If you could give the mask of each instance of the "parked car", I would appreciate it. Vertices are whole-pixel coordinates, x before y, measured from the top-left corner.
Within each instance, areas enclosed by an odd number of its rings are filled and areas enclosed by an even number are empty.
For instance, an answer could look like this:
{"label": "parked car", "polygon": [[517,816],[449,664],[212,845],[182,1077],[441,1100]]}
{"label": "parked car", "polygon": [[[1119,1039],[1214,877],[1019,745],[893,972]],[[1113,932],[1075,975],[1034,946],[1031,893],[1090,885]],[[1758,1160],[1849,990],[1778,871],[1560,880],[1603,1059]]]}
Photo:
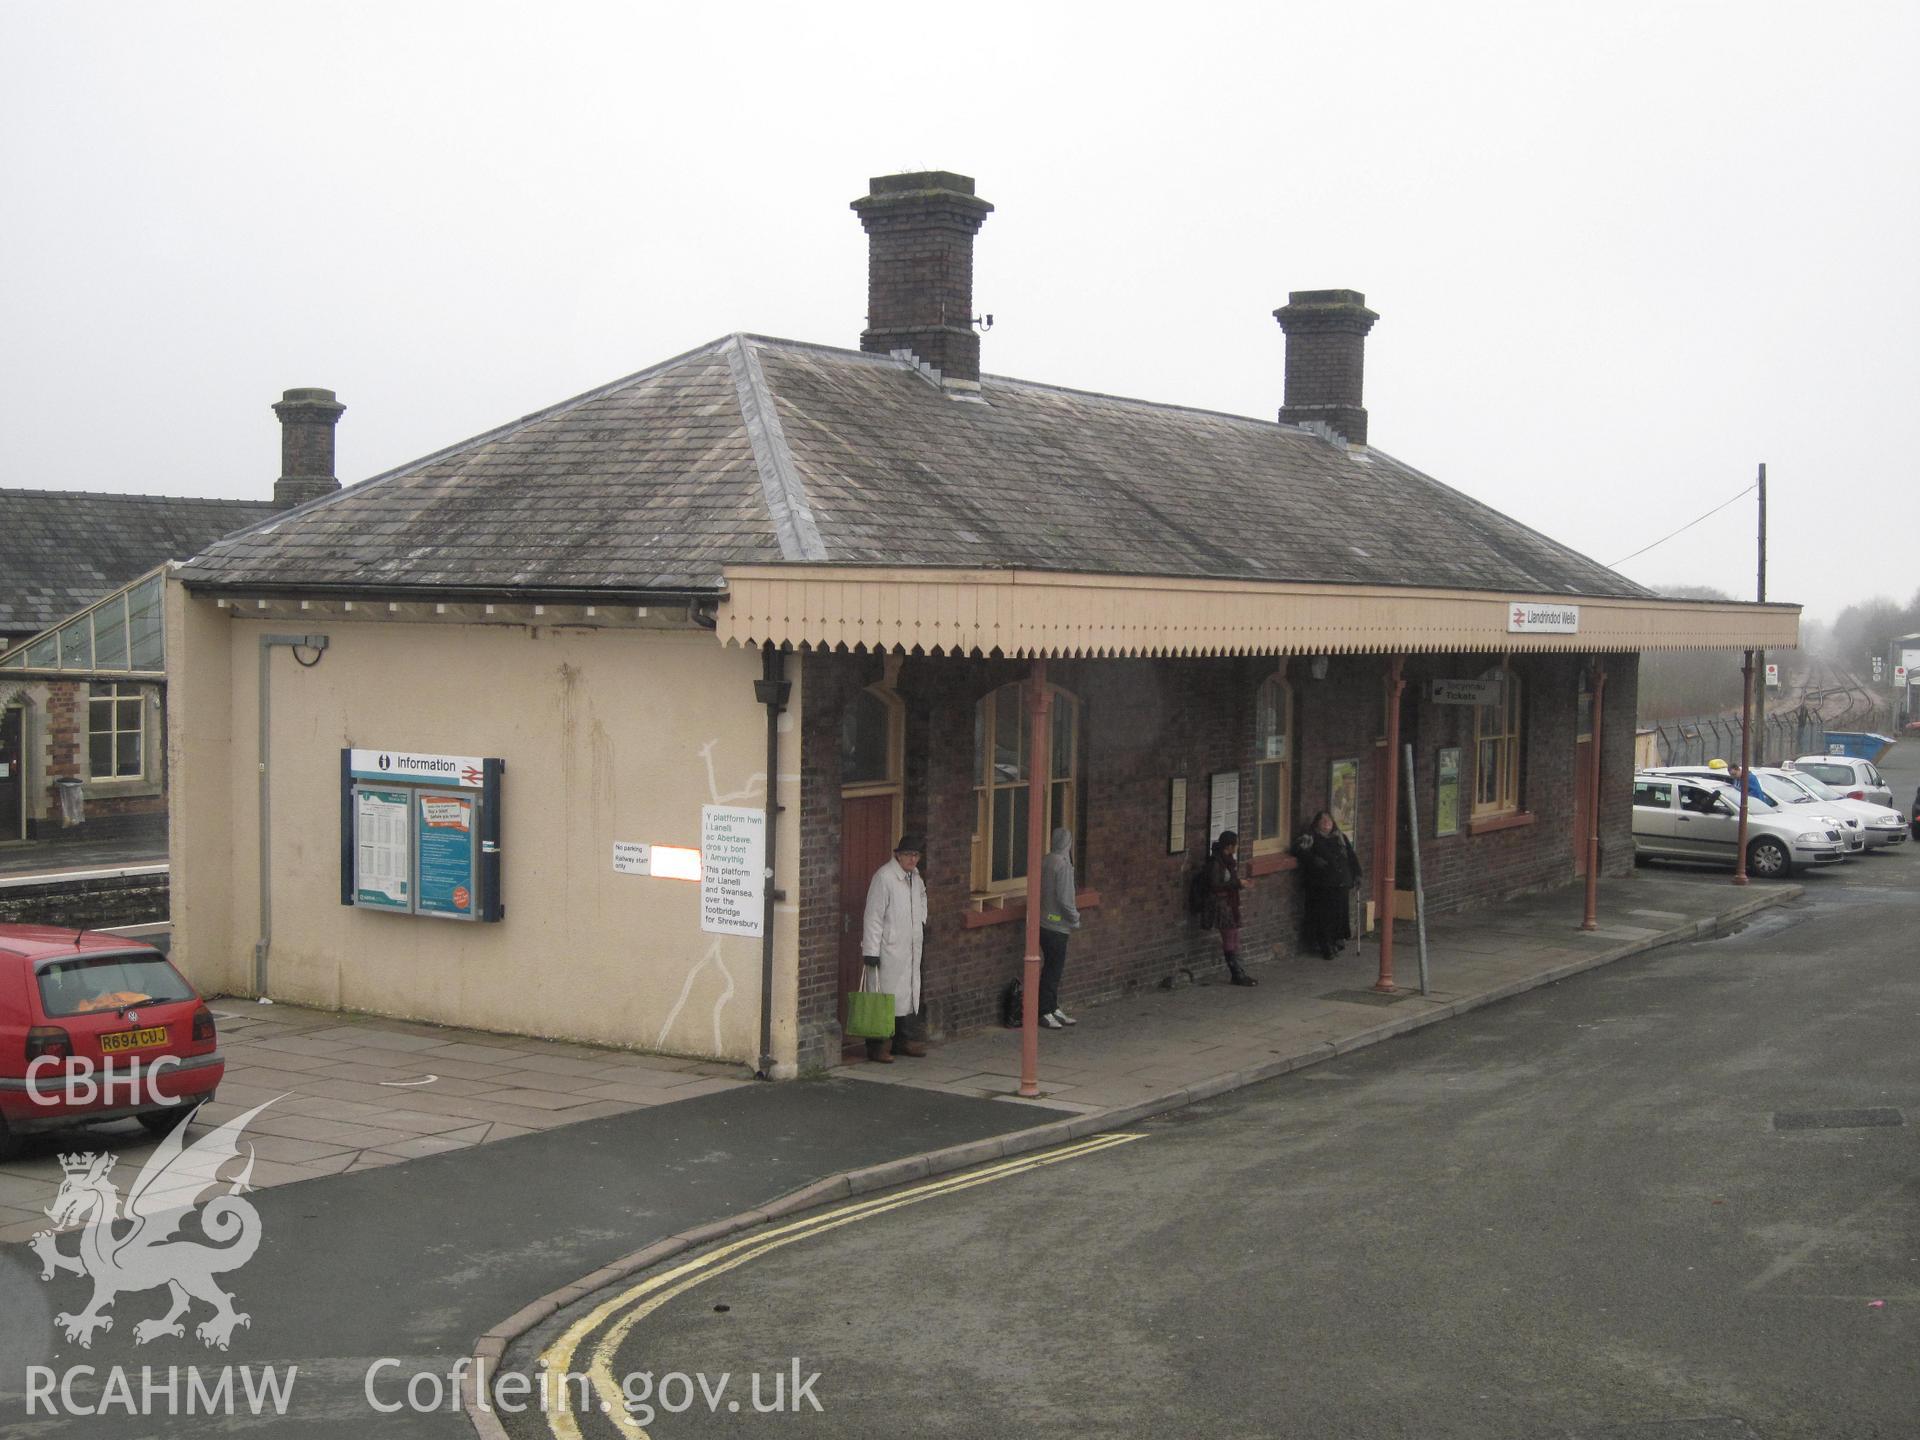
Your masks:
{"label": "parked car", "polygon": [[[1636,862],[1651,858],[1689,860],[1734,865],[1739,843],[1739,795],[1732,783],[1642,771],[1634,776],[1632,828]],[[1765,879],[1788,876],[1796,867],[1838,864],[1847,857],[1841,828],[1791,813],[1783,806],[1759,802],[1749,806],[1746,872]]]}
{"label": "parked car", "polygon": [[214,1017],[188,981],[152,946],[120,937],[51,926],[0,924],[0,1154],[17,1147],[22,1136],[79,1124],[131,1117],[158,1134],[213,1098],[224,1073]]}
{"label": "parked car", "polygon": [[1914,840],[1920,841],[1920,787],[1917,787],[1914,800],[1910,812],[1910,834]]}
{"label": "parked car", "polygon": [[1846,797],[1891,807],[1893,803],[1892,792],[1871,761],[1839,755],[1806,755],[1789,762],[1785,768],[1802,771],[1830,786]]}
{"label": "parked car", "polygon": [[[1811,794],[1784,779],[1791,772],[1756,768],[1748,780],[1748,793],[1754,803],[1749,806],[1750,821],[1756,804],[1767,812],[1788,806],[1805,806],[1813,802]],[[1840,830],[1843,846],[1849,855],[1864,853],[1868,846],[1866,830],[1860,817],[1844,813],[1843,807],[1837,804],[1794,810],[1804,824],[1829,826]],[[1648,773],[1669,774],[1723,783],[1738,790],[1738,771],[1707,766],[1668,766],[1652,768]]]}
{"label": "parked car", "polygon": [[1805,803],[1817,805],[1822,812],[1836,814],[1858,828],[1868,849],[1904,844],[1908,837],[1908,821],[1896,808],[1848,798],[1804,771],[1787,770],[1782,768],[1758,771],[1771,787],[1776,782],[1798,788],[1806,797]]}

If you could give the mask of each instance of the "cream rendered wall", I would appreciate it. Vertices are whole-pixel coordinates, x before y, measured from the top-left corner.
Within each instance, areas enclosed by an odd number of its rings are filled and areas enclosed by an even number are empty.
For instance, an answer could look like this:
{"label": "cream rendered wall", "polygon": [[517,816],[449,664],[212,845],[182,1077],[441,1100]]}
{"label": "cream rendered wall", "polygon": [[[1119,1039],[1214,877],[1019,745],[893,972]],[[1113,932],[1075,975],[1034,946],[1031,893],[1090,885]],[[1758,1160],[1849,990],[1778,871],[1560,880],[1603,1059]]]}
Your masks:
{"label": "cream rendered wall", "polygon": [[[186,690],[226,694],[226,714],[178,743],[187,785],[175,789],[175,885],[185,879],[180,949],[196,976],[222,976],[221,989],[252,993],[252,944],[258,933],[257,642],[261,633],[326,632],[330,644],[318,666],[303,669],[284,647],[270,653],[272,934],[266,991],[277,1000],[751,1062],[759,1055],[761,940],[701,931],[698,884],[614,873],[610,856],[614,840],[699,846],[701,806],[719,803],[757,808],[765,804],[766,711],[754,698],[759,652],[724,648],[712,633],[293,617],[234,620],[205,600],[187,599],[181,624]],[[503,922],[486,925],[380,913],[339,904],[339,750],[351,746],[502,757],[506,763],[502,825]],[[797,913],[789,906],[776,913],[774,1058],[792,1073],[797,982]],[[789,715],[781,742],[792,787],[776,829],[776,884],[798,893],[797,728]],[[197,644],[204,629],[225,625],[226,646]]]}
{"label": "cream rendered wall", "polygon": [[203,993],[237,992],[247,984],[248,971],[236,962],[235,916],[236,894],[230,824],[240,759],[233,751],[233,721],[237,704],[229,660],[231,641],[227,616],[209,603],[191,601],[181,583],[169,581],[164,589],[164,638],[168,680],[168,729],[170,910],[173,927],[171,957]]}

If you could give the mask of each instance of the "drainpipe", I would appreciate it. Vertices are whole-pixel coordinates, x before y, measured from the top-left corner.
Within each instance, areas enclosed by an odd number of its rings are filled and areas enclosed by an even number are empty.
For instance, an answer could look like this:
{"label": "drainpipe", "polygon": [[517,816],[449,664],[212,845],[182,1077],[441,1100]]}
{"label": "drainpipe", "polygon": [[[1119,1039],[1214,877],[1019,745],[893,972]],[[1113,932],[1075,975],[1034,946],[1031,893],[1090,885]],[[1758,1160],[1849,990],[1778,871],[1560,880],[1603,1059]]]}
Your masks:
{"label": "drainpipe", "polygon": [[1391,660],[1384,687],[1386,714],[1386,738],[1383,800],[1377,845],[1383,898],[1378,976],[1374,990],[1391,993],[1395,991],[1392,967],[1394,932],[1394,904],[1397,837],[1399,724],[1402,693],[1404,689],[1404,655],[1397,655]]}
{"label": "drainpipe", "polygon": [[1735,871],[1733,881],[1737,887],[1749,884],[1746,867],[1749,811],[1749,794],[1751,783],[1751,741],[1750,728],[1753,702],[1754,652],[1748,649],[1744,652],[1743,677],[1743,694],[1739,824]]}
{"label": "drainpipe", "polygon": [[774,888],[777,841],[777,818],[782,808],[777,801],[778,769],[778,720],[790,697],[791,685],[784,677],[784,654],[770,641],[763,645],[763,678],[755,682],[756,699],[767,708],[767,747],[766,770],[764,904],[762,950],[760,1051],[756,1079],[771,1080],[775,1061],[770,1050],[773,997],[775,904],[782,894]]}
{"label": "drainpipe", "polygon": [[1596,657],[1592,667],[1592,689],[1590,733],[1589,820],[1590,835],[1586,838],[1586,877],[1585,904],[1582,931],[1597,930],[1597,905],[1600,811],[1602,793],[1602,734],[1603,702],[1606,674],[1604,661]]}
{"label": "drainpipe", "polygon": [[1049,732],[1050,697],[1046,685],[1046,659],[1037,657],[1031,662],[1030,681],[1029,807],[1026,929],[1022,1016],[1022,1067],[1018,1095],[1028,1098],[1038,1097],[1038,999],[1041,973],[1040,932],[1042,865],[1046,853],[1051,752]]}
{"label": "drainpipe", "polygon": [[256,996],[266,997],[268,986],[268,958],[272,933],[271,850],[270,811],[270,649],[277,646],[325,652],[328,644],[327,634],[300,635],[266,634],[260,635],[257,695],[259,719],[258,745],[259,932],[254,949],[254,983]]}

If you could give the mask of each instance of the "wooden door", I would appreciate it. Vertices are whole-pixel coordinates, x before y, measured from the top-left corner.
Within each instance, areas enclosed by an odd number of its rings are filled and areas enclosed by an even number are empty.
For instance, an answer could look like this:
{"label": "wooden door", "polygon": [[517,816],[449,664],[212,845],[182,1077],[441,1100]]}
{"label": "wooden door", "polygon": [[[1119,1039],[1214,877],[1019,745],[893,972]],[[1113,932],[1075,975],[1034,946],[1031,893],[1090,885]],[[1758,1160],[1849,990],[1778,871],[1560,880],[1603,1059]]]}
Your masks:
{"label": "wooden door", "polygon": [[[874,873],[891,859],[894,837],[894,795],[880,794],[842,799],[841,933],[839,955],[839,1014],[844,1027],[847,1011],[846,995],[860,987],[863,960],[861,947],[866,897]],[[849,1048],[861,1047],[863,1041],[848,1041]]]}

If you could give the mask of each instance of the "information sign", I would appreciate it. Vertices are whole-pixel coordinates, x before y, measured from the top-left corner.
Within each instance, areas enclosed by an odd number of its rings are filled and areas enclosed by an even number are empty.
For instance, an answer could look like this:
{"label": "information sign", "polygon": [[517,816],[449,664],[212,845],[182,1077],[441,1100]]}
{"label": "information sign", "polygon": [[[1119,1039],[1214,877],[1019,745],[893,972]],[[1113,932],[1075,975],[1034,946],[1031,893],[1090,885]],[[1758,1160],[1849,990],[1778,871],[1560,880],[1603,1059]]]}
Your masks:
{"label": "information sign", "polygon": [[416,792],[416,819],[417,913],[469,921],[475,918],[476,843],[475,802],[470,794],[421,790]]}
{"label": "information sign", "polygon": [[1351,839],[1357,839],[1358,791],[1359,762],[1357,757],[1330,761],[1328,808],[1337,826]]}
{"label": "information sign", "polygon": [[386,789],[356,785],[352,796],[355,825],[354,904],[403,911],[412,911],[412,836],[409,821],[411,791],[404,789]]}
{"label": "information sign", "polygon": [[1461,747],[1444,747],[1437,751],[1436,776],[1435,832],[1436,837],[1456,835],[1459,829],[1459,804]]}
{"label": "information sign", "polygon": [[1210,776],[1209,848],[1227,830],[1239,831],[1240,774],[1235,771],[1216,773]]}
{"label": "information sign", "polygon": [[705,932],[757,937],[764,933],[766,816],[763,810],[708,805],[702,809],[701,926]]}
{"label": "information sign", "polygon": [[350,752],[350,769],[354,778],[478,789],[483,786],[485,761],[479,757],[354,748]]}
{"label": "information sign", "polygon": [[395,913],[484,922],[503,921],[501,823],[505,763],[503,759],[343,747],[340,751],[340,903]]}

